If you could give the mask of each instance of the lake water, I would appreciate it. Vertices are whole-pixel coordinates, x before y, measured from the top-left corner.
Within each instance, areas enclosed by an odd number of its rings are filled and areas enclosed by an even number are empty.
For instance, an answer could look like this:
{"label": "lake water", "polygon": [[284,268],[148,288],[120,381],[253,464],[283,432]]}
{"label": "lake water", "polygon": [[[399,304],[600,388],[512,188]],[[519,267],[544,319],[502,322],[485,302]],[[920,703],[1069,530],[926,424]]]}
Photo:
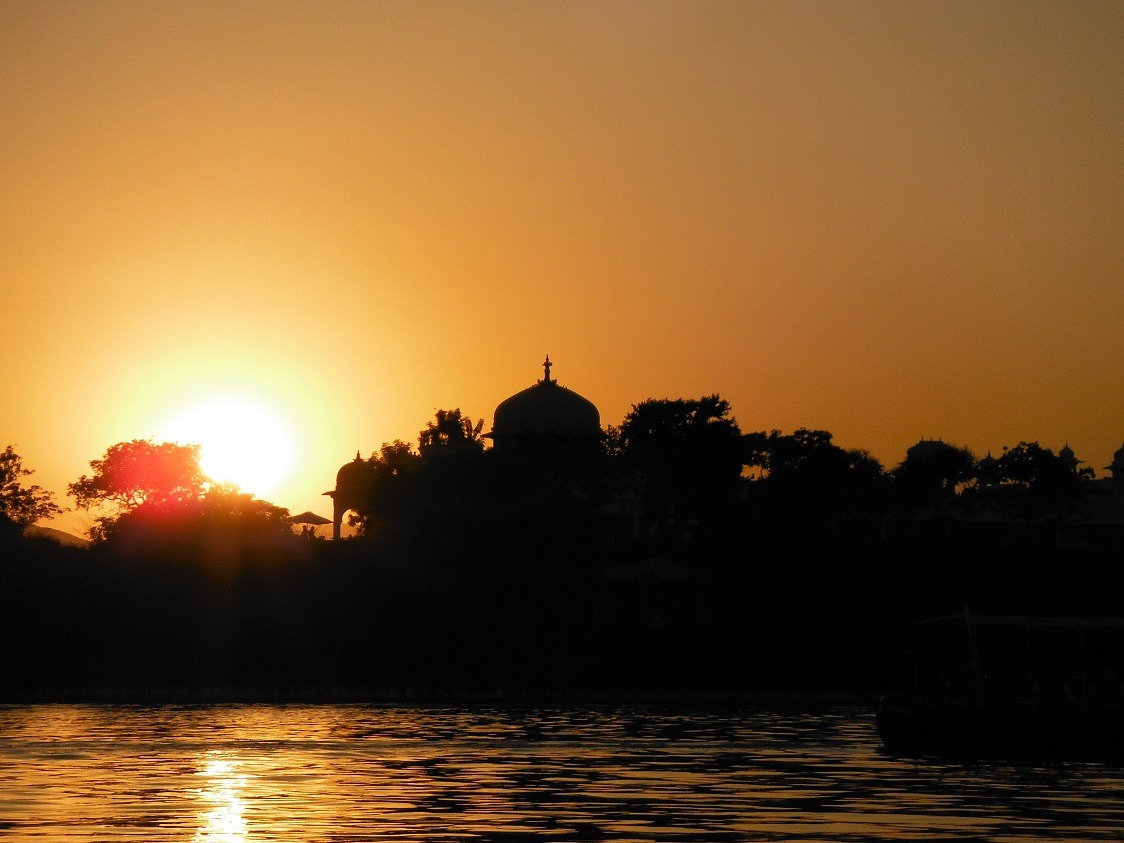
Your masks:
{"label": "lake water", "polygon": [[1029,767],[916,763],[882,756],[869,709],[837,709],[814,715],[755,710],[736,712],[593,707],[545,708],[306,706],[126,707],[61,705],[0,708],[0,841],[178,841],[236,843],[275,841],[410,841],[484,843],[498,841],[805,841],[973,839],[999,841],[1120,840],[1124,832],[1124,771],[1092,764]]}

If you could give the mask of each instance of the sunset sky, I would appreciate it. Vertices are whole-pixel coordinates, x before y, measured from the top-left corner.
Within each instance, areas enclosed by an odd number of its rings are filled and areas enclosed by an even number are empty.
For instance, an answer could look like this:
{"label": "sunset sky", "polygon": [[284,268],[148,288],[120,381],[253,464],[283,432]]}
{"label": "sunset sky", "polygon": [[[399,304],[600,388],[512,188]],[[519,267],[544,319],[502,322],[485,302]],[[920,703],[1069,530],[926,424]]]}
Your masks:
{"label": "sunset sky", "polygon": [[590,2],[0,3],[0,275],[7,332],[0,386],[0,447],[12,443],[40,484],[59,494],[114,442],[161,435],[196,406],[225,399],[265,407],[292,442],[291,471],[268,497],[280,506],[331,514],[325,492],[342,462],[396,438],[413,440],[436,409],[457,407],[490,426],[495,405],[540,377],[547,352],[558,380],[598,404],[604,424],[617,424],[639,400],[721,393],[745,430],[823,428],[893,466],[920,437],[940,437],[982,453],[1029,439],[1058,450],[1067,441],[1100,474],[1124,439],[1124,2]]}

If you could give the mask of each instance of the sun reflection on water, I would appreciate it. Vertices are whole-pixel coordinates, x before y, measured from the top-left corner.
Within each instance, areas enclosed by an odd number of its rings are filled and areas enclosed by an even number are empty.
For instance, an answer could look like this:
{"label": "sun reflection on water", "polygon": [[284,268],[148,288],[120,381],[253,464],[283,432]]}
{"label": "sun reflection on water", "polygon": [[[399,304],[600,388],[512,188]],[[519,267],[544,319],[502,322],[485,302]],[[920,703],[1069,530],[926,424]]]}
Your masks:
{"label": "sun reflection on water", "polygon": [[245,803],[241,795],[249,777],[239,771],[242,762],[224,752],[212,751],[200,757],[201,767],[195,774],[205,780],[205,785],[196,791],[201,802],[199,814],[199,827],[193,839],[197,843],[244,843],[248,840],[246,822],[244,815]]}
{"label": "sun reflection on water", "polygon": [[166,840],[224,843],[385,840],[477,841],[616,840],[656,843],[743,839],[793,841],[966,839],[1120,841],[1124,822],[1124,771],[1090,764],[1054,767],[940,764],[891,758],[880,752],[869,709],[844,709],[807,714],[755,710],[557,709],[325,707],[107,708],[0,706],[0,841],[58,843]]}

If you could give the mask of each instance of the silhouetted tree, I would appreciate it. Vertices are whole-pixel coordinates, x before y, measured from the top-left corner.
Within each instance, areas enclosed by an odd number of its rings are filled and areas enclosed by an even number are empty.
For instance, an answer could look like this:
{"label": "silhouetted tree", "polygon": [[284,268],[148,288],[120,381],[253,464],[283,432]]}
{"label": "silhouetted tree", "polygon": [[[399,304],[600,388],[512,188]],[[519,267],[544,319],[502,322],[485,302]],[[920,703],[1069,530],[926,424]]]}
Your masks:
{"label": "silhouetted tree", "polygon": [[485,469],[483,430],[483,419],[475,422],[457,409],[436,411],[434,420],[419,432],[418,445],[419,457],[414,469],[385,487],[396,491],[399,523],[408,525],[409,533],[418,541],[456,545],[464,541],[486,505],[481,496]]}
{"label": "silhouetted tree", "polygon": [[96,517],[90,536],[95,540],[104,540],[115,521],[123,514],[145,507],[146,515],[151,516],[164,511],[173,512],[187,504],[201,501],[207,480],[199,465],[199,446],[170,443],[156,443],[150,440],[133,440],[112,445],[101,459],[91,461],[92,474],[82,476],[67,488],[81,509],[109,507],[110,513]]}
{"label": "silhouetted tree", "polygon": [[123,510],[133,509],[143,504],[155,505],[176,504],[201,498],[207,479],[199,465],[199,446],[170,443],[156,443],[150,440],[133,440],[112,445],[100,460],[91,460],[92,475],[83,475],[67,488],[82,509],[101,504],[112,504]]}
{"label": "silhouetted tree", "polygon": [[176,501],[144,502],[112,517],[101,518],[97,535],[98,540],[152,550],[157,546],[175,543],[185,548],[199,549],[205,544],[211,554],[216,554],[222,544],[224,555],[229,556],[231,547],[238,548],[278,537],[291,538],[293,534],[288,520],[289,510],[242,492],[230,484],[214,484],[206,487],[197,498],[185,498]]}
{"label": "silhouetted tree", "polygon": [[763,477],[780,481],[807,475],[816,476],[821,474],[824,464],[842,463],[841,449],[832,442],[832,435],[829,431],[801,428],[788,436],[775,429],[769,433],[759,432],[746,434],[743,440],[743,460],[745,465],[759,468]]}
{"label": "silhouetted tree", "polygon": [[1008,449],[995,461],[999,484],[993,488],[994,499],[999,507],[1029,522],[1039,521],[1045,519],[1062,520],[1073,511],[1088,494],[1093,473],[1089,467],[1074,469],[1059,456],[1035,442],[1020,442],[1016,447]]}
{"label": "silhouetted tree", "polygon": [[370,457],[370,461],[378,465],[387,476],[398,476],[415,467],[419,462],[419,455],[413,448],[412,444],[399,440],[395,440],[390,443],[384,443],[378,452]]}
{"label": "silhouetted tree", "polygon": [[483,449],[483,440],[481,434],[484,423],[482,419],[474,423],[469,417],[461,415],[461,410],[457,408],[452,410],[437,410],[434,421],[427,423],[426,427],[419,434],[419,451],[425,457],[432,449],[443,447],[454,447]]}
{"label": "silhouetted tree", "polygon": [[936,514],[942,514],[955,499],[962,486],[977,476],[977,462],[970,450],[938,440],[921,441],[909,449],[906,457],[892,472],[894,493],[898,504],[909,513],[930,509]]}
{"label": "silhouetted tree", "polygon": [[53,495],[37,485],[23,485],[22,478],[29,476],[34,472],[23,467],[20,456],[14,451],[13,446],[9,445],[0,454],[0,517],[4,517],[20,527],[26,527],[43,518],[47,518],[60,513],[61,509],[54,503]]}
{"label": "silhouetted tree", "polygon": [[857,517],[871,518],[881,516],[885,504],[887,479],[880,462],[864,451],[844,449],[834,444],[831,432],[801,428],[789,436],[777,431],[746,434],[742,441],[744,463],[758,472],[749,487],[750,500],[767,519],[777,524],[802,525],[812,522],[822,523]]}
{"label": "silhouetted tree", "polygon": [[237,487],[230,484],[214,484],[209,486],[203,496],[200,511],[203,517],[215,520],[255,525],[277,532],[291,533],[288,509],[258,498],[251,494],[240,491]]}
{"label": "silhouetted tree", "polygon": [[408,516],[415,503],[412,498],[414,486],[410,481],[410,476],[420,464],[421,458],[410,443],[399,440],[384,444],[368,458],[370,492],[367,500],[355,506],[351,524],[358,527],[360,535],[372,538],[379,530]]}
{"label": "silhouetted tree", "polygon": [[633,406],[618,429],[610,431],[609,449],[616,452],[623,469],[642,481],[644,499],[651,515],[696,518],[713,515],[735,499],[740,480],[742,465],[741,433],[726,401],[716,394],[697,399],[649,399]]}

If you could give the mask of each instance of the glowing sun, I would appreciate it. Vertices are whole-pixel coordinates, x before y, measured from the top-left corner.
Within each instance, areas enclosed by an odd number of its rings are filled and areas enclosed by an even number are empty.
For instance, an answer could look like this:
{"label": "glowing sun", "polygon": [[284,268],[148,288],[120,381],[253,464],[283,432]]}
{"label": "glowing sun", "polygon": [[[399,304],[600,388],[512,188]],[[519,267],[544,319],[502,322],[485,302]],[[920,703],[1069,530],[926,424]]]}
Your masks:
{"label": "glowing sun", "polygon": [[291,467],[293,452],[292,438],[274,413],[259,405],[236,399],[220,399],[197,405],[175,418],[165,429],[160,438],[184,444],[198,444],[200,448],[200,465],[206,475],[213,480],[237,485],[241,490],[265,498],[285,478]]}

